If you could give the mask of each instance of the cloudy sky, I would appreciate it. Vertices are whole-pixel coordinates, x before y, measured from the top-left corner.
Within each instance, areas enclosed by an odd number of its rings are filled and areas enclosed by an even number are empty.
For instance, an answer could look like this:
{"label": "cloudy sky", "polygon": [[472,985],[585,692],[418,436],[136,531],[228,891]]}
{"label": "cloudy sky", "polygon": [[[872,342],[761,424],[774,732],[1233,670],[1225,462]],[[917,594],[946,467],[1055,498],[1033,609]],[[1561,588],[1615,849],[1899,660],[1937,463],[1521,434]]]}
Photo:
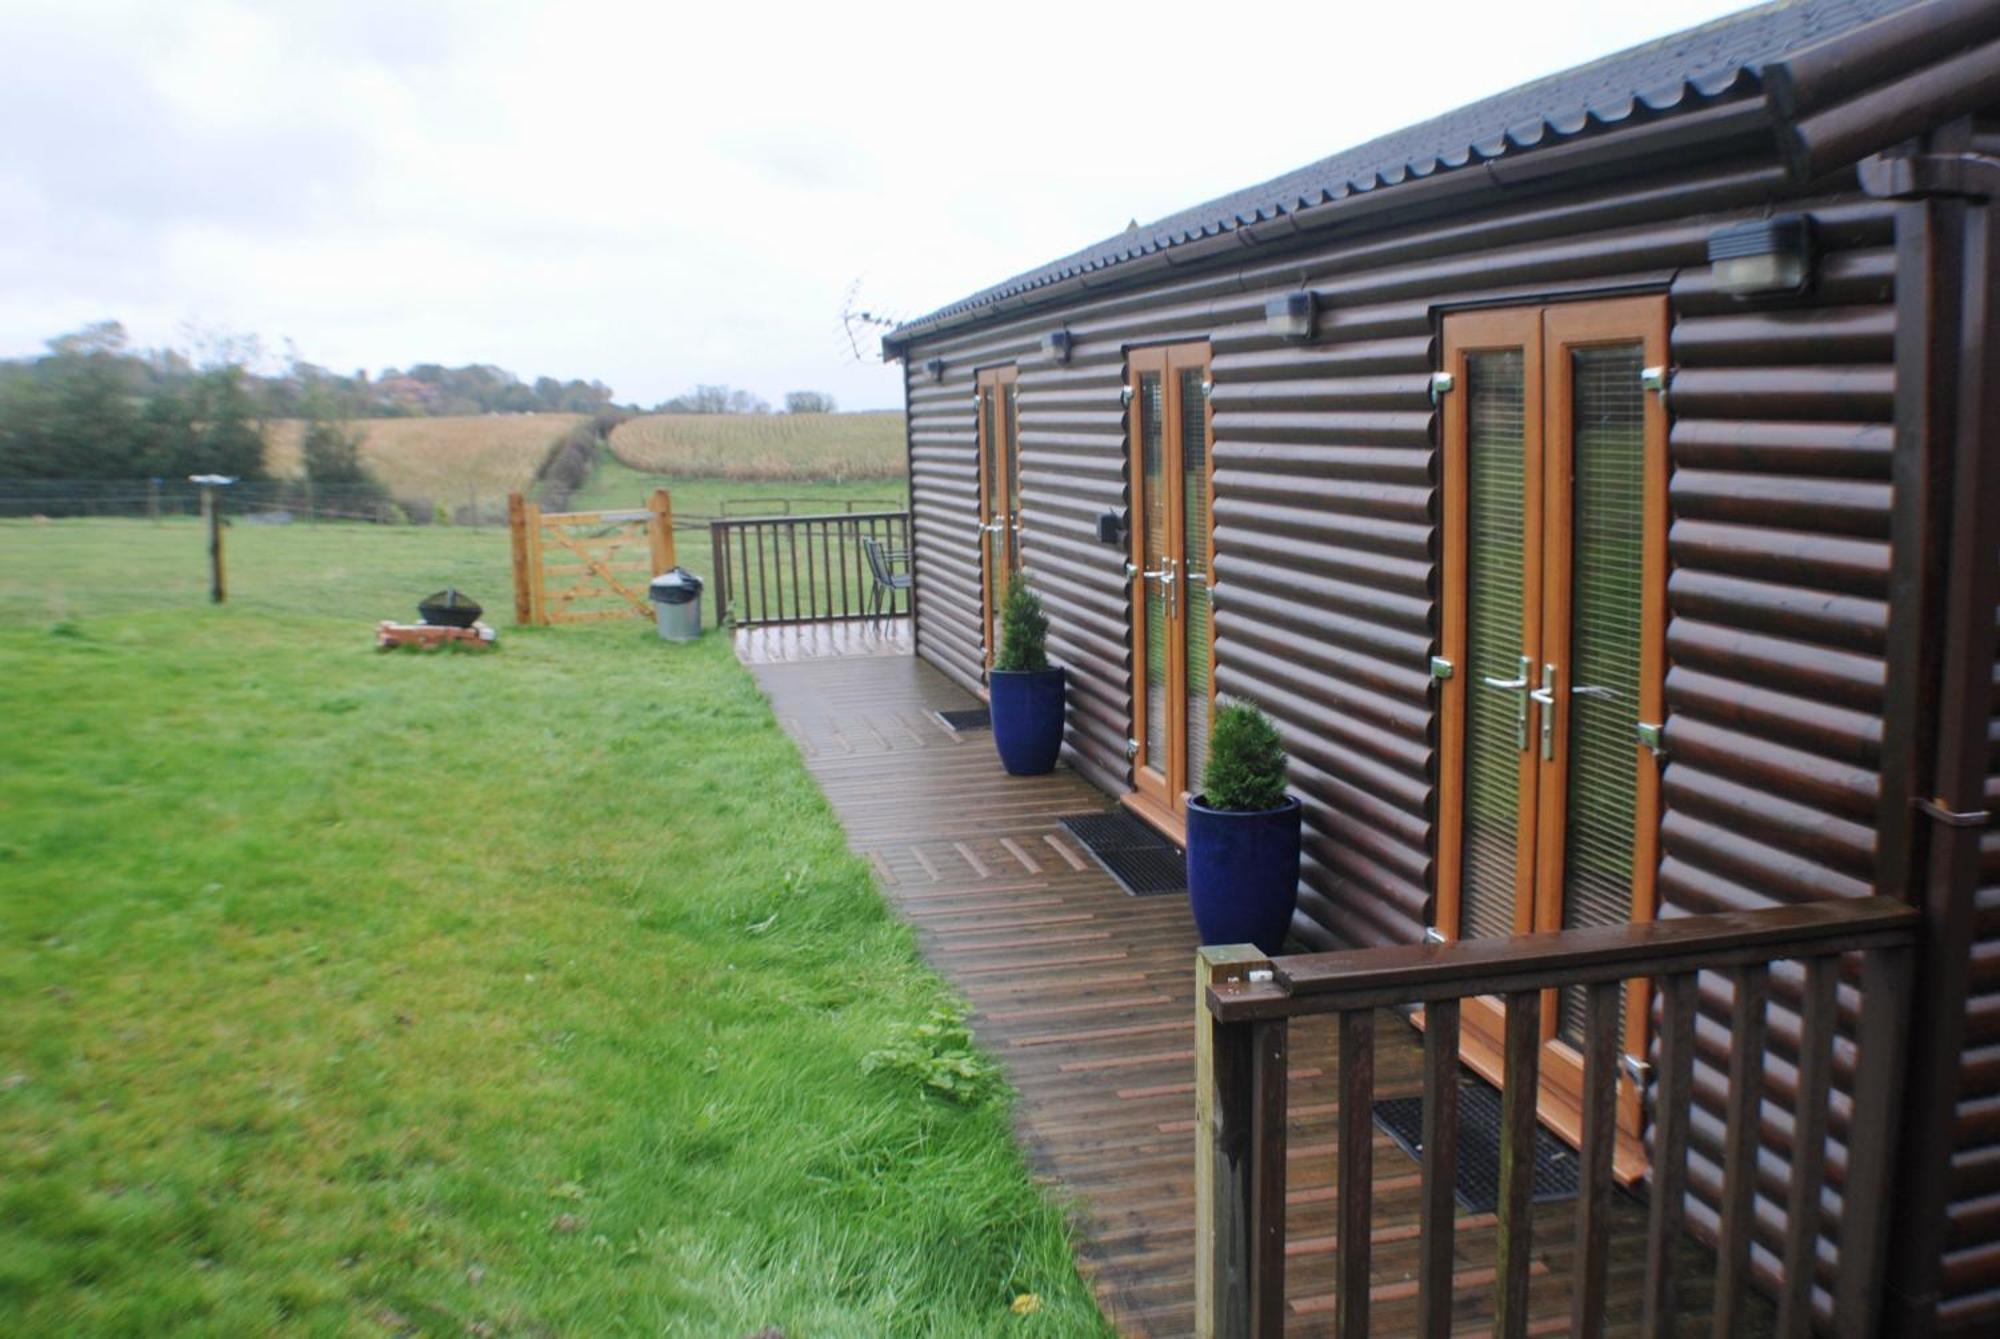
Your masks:
{"label": "cloudy sky", "polygon": [[625,399],[650,404],[701,380],[745,386],[774,400],[793,387],[827,388],[850,408],[896,405],[900,382],[865,338],[857,361],[840,320],[851,287],[864,307],[909,317],[1107,235],[1502,88],[1740,8],[1730,0],[1547,0],[1273,4],[863,4],[509,3],[505,0],[144,0],[0,0],[0,356],[35,353],[47,337],[98,318],[122,318],[142,345],[185,343],[184,331],[250,332],[336,369],[485,360],[521,373],[604,379]]}

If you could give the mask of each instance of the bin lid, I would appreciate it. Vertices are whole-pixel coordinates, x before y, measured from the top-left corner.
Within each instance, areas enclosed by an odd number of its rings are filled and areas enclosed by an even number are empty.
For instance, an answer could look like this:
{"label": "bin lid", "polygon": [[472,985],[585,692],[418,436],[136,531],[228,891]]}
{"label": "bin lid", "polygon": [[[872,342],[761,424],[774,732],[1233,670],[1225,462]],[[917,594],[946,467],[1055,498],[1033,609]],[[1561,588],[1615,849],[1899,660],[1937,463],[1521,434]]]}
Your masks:
{"label": "bin lid", "polygon": [[678,566],[654,578],[649,584],[649,594],[653,600],[663,603],[685,603],[699,598],[704,588],[701,577]]}

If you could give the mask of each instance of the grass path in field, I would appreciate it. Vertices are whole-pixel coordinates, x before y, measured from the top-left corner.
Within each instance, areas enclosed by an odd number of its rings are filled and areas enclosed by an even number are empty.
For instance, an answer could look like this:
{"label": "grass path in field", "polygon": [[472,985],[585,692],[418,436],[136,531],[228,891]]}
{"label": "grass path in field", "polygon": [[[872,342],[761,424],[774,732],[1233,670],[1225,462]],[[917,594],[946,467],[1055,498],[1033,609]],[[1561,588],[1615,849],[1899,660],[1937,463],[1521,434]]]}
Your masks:
{"label": "grass path in field", "polygon": [[[450,579],[502,606],[508,561],[501,531],[234,527],[232,604],[208,608],[193,525],[83,522],[0,527],[0,1013],[0,1334],[747,1334],[771,1324],[791,1336],[1104,1334],[1071,1260],[1061,1215],[1034,1189],[1011,1143],[1003,1093],[958,1106],[863,1060],[946,1002],[722,638],[668,647],[638,623],[514,633],[492,655],[376,655],[370,624]],[[1008,1303],[1032,1291],[1041,1311],[1015,1316]]]}

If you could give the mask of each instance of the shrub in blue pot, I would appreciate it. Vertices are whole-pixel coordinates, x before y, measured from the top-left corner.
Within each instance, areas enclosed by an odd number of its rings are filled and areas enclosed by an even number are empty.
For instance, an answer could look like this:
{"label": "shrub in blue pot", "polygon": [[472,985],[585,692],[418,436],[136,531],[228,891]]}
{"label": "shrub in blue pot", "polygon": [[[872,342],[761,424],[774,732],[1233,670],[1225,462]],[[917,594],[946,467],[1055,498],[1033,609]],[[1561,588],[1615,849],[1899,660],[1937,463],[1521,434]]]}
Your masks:
{"label": "shrub in blue pot", "polygon": [[1296,909],[1301,849],[1301,805],[1285,791],[1287,758],[1273,724],[1254,704],[1237,702],[1223,706],[1214,719],[1201,793],[1188,801],[1186,829],[1187,880],[1194,918],[1204,945],[1251,943],[1267,954],[1279,953]]}
{"label": "shrub in blue pot", "polygon": [[1064,734],[1066,679],[1064,667],[1048,665],[1046,642],[1049,621],[1040,599],[1019,571],[1010,576],[1002,611],[1001,645],[987,680],[994,741],[1004,769],[1012,775],[1038,775],[1053,771],[1060,754]]}

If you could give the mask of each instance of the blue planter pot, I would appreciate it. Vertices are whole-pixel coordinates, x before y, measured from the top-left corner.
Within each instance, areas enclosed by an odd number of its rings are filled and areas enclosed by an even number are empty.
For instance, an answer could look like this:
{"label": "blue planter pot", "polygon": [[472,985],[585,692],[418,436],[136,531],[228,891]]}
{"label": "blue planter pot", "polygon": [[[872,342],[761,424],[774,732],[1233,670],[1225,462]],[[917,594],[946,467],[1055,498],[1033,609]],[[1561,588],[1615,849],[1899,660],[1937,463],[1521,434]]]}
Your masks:
{"label": "blue planter pot", "polygon": [[1301,805],[1294,797],[1272,810],[1247,812],[1213,809],[1194,796],[1188,800],[1186,830],[1187,879],[1193,914],[1204,945],[1251,943],[1267,954],[1278,954],[1291,923],[1297,900],[1301,847]]}
{"label": "blue planter pot", "polygon": [[1066,670],[1060,666],[1042,670],[990,671],[988,681],[989,703],[994,739],[1004,769],[1011,775],[1041,775],[1053,770],[1060,755],[1065,725]]}

